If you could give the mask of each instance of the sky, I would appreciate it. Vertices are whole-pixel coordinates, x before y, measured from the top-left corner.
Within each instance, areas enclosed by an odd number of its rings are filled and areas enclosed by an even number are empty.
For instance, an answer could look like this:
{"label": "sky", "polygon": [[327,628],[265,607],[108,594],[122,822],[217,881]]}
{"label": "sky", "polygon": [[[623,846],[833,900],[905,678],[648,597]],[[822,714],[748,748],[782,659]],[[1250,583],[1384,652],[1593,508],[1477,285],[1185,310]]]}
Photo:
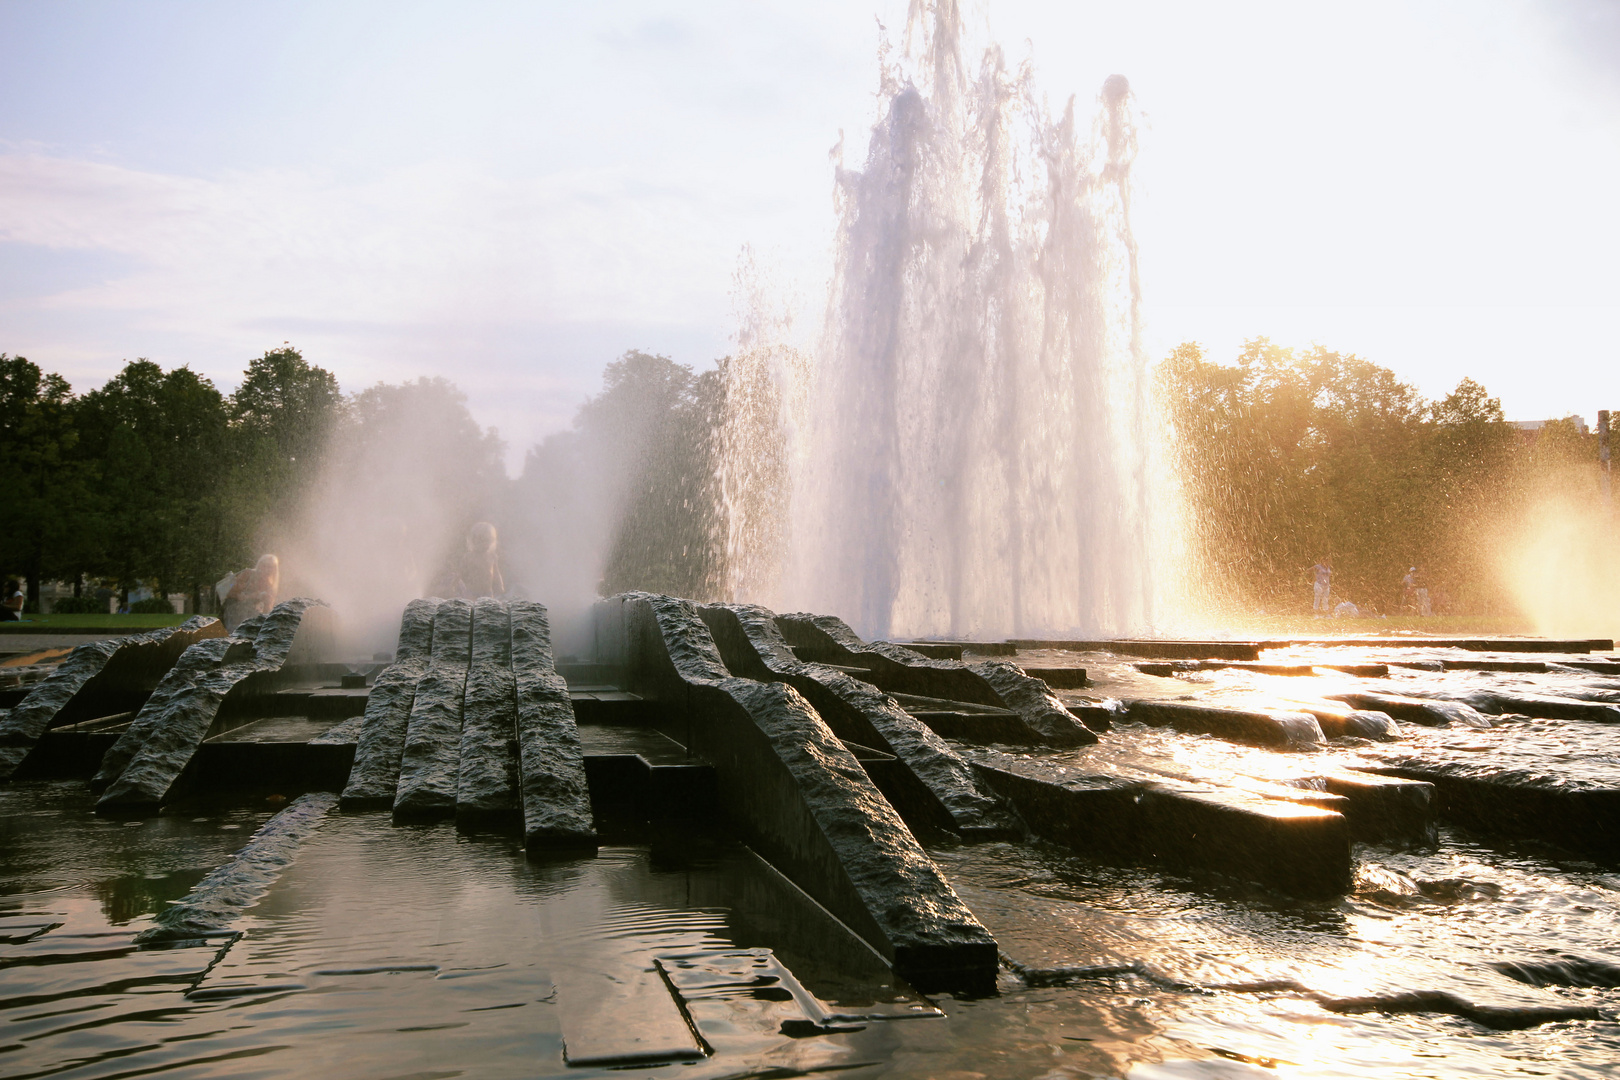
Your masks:
{"label": "sky", "polygon": [[[875,117],[880,25],[903,37],[905,0],[611,4],[0,0],[0,352],[23,355],[88,391],[135,357],[194,368],[230,391],[250,358],[289,342],[351,389],[438,374],[461,386],[478,421],[501,430],[515,472],[528,445],[567,425],[612,358],[635,347],[701,367],[732,349],[745,261],[813,325],[833,239],[832,147],[858,164]],[[1250,337],[1357,352],[1437,397],[1468,375],[1484,383],[1515,420],[1595,412],[1620,403],[1620,0],[1218,4],[990,1],[966,8],[971,41],[998,40],[1014,62],[1028,61],[1054,109],[1071,95],[1089,112],[1107,75],[1126,74],[1144,119],[1135,209],[1152,356],[1188,339],[1227,359]]]}

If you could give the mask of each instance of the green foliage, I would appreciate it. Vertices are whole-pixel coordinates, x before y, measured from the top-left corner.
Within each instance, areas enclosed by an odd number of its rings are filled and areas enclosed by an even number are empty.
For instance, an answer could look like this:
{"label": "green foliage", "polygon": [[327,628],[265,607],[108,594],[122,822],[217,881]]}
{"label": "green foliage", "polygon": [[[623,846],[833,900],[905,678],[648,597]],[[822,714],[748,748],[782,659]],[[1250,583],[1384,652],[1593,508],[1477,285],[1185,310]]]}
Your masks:
{"label": "green foliage", "polygon": [[1399,612],[1404,571],[1419,566],[1432,593],[1456,610],[1488,615],[1508,604],[1492,562],[1509,524],[1523,517],[1531,494],[1556,482],[1596,484],[1596,442],[1568,422],[1552,422],[1530,438],[1505,422],[1500,402],[1466,377],[1450,395],[1431,403],[1385,368],[1317,346],[1298,354],[1261,338],[1248,342],[1233,366],[1210,362],[1196,344],[1180,345],[1158,369],[1159,387],[1174,433],[1172,459],[1186,496],[1202,578],[1194,588],[1211,600],[1282,612],[1309,604],[1307,569],[1324,557],[1334,565],[1334,595],[1372,611]]}
{"label": "green foliage", "polygon": [[152,597],[142,600],[132,602],[129,606],[129,613],[135,615],[174,614],[173,607],[168,600],[161,597]]}
{"label": "green foliage", "polygon": [[243,380],[230,400],[229,410],[238,443],[238,468],[252,476],[251,488],[260,495],[265,513],[288,513],[322,472],[332,432],[346,416],[347,408],[334,375],[306,362],[299,351],[289,347],[271,351],[250,362]]}
{"label": "green foliage", "polygon": [[126,583],[151,576],[167,592],[208,579],[236,554],[224,527],[229,515],[222,499],[222,478],[230,460],[231,432],[226,401],[210,380],[183,367],[165,373],[157,364],[141,358],[129,364],[103,387],[84,396],[77,405],[84,453],[98,470],[99,557],[93,571]]}
{"label": "green foliage", "polygon": [[[60,597],[52,605],[52,615],[63,614],[108,614],[108,602],[89,596]],[[172,608],[165,605],[167,610],[172,612]]]}
{"label": "green foliage", "polygon": [[5,501],[0,517],[0,565],[27,577],[27,603],[37,609],[41,576],[63,572],[76,557],[89,509],[89,484],[92,474],[78,455],[79,436],[74,424],[71,388],[59,375],[45,374],[27,359],[0,354],[0,495]]}
{"label": "green foliage", "polygon": [[714,593],[719,568],[713,525],[715,459],[712,437],[723,390],[718,371],[695,375],[691,368],[665,357],[631,350],[604,370],[604,390],[581,407],[575,426],[599,444],[614,447],[610,470],[622,486],[622,512],[600,586],[604,595],[637,589],[690,597],[706,597]]}

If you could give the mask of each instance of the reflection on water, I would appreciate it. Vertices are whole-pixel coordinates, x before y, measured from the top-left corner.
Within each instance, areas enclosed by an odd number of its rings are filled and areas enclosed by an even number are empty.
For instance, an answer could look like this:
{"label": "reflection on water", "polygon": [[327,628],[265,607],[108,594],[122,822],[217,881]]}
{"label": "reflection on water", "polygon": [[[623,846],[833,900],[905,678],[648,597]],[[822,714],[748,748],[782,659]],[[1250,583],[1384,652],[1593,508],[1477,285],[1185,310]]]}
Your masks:
{"label": "reflection on water", "polygon": [[[1395,1002],[1415,991],[1470,1004],[1502,1028],[1526,1010],[1579,1006],[1620,1013],[1620,873],[1536,846],[1493,842],[1449,828],[1432,850],[1360,846],[1353,893],[1336,901],[1305,903],[1223,879],[1099,865],[1043,842],[935,846],[935,859],[1001,943],[1007,962],[996,997],[937,1001],[942,1017],[889,977],[877,958],[740,846],[680,836],[603,850],[597,858],[528,862],[513,839],[458,834],[450,825],[394,828],[385,814],[335,815],[302,846],[290,868],[238,925],[244,936],[226,946],[137,950],[131,940],[161,908],[238,850],[273,807],[203,806],[130,824],[95,817],[82,783],[27,783],[0,788],[0,1073],[10,1077],[232,1076],[495,1077],[643,1075],[694,1078],[845,1073],[877,1077],[1130,1077],[1607,1075],[1620,1056],[1620,1023],[1574,1019],[1503,1031],[1465,1015],[1342,1011],[1347,1001]],[[1345,740],[1311,753],[1279,753],[1127,724],[1095,746],[1045,754],[1059,761],[1210,777],[1251,776],[1286,782],[1383,754],[1502,756],[1524,768],[1609,779],[1616,767],[1613,727],[1522,719],[1485,732],[1404,727],[1405,741],[1385,746]],[[1144,676],[1113,658],[1085,658],[1101,696],[1206,696],[1236,702],[1319,696],[1353,680],[1213,672],[1175,680]],[[1405,673],[1393,671],[1388,688],[1464,694],[1483,686],[1575,693],[1599,680],[1582,674]],[[607,1060],[639,1048],[672,1063],[612,1069]]]}

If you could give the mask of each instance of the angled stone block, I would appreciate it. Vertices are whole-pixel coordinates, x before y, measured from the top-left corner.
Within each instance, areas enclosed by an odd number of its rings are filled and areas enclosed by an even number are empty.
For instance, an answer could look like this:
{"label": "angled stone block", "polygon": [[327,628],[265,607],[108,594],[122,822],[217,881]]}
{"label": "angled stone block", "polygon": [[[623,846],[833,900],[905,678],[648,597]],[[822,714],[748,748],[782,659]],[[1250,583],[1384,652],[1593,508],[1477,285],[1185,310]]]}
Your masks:
{"label": "angled stone block", "polygon": [[465,689],[456,811],[458,822],[492,822],[517,818],[519,813],[516,708],[516,692],[511,653],[511,621],[506,602],[488,597],[477,600],[472,616],[471,655]]}
{"label": "angled stone block", "polygon": [[546,610],[540,603],[514,600],[509,606],[511,625],[511,653],[519,749],[520,793],[526,849],[532,853],[556,849],[594,849],[598,843],[585,771],[583,752],[566,683],[555,671]]}
{"label": "angled stone block", "polygon": [[463,599],[443,600],[434,615],[431,655],[426,669],[416,686],[408,723],[393,811],[396,820],[425,819],[454,815],[458,791],[463,703],[471,654],[472,605]]}
{"label": "angled stone block", "polygon": [[867,680],[886,691],[1006,708],[1019,714],[1038,739],[1052,745],[1077,745],[1096,742],[1095,735],[1073,716],[1042,681],[1028,677],[1017,665],[1001,659],[966,665],[958,661],[929,658],[891,642],[864,642],[839,618],[798,613],[777,616],[777,624],[787,642],[801,659],[866,668],[870,673]]}
{"label": "angled stone block", "polygon": [[624,634],[638,691],[668,695],[665,703],[685,713],[689,749],[714,765],[724,808],[755,849],[887,958],[899,973],[919,986],[985,990],[993,986],[997,965],[997,944],[955,893],[854,758],[805,699],[791,686],[732,677],[692,603],[644,593],[616,598],[624,613]]}
{"label": "angled stone block", "polygon": [[322,823],[337,800],[328,792],[303,794],[263,824],[247,844],[226,863],[205,876],[188,894],[159,913],[152,926],[135,936],[137,944],[155,944],[233,934],[230,924],[261,898],[292,862],[297,849]]}
{"label": "angled stone block", "polygon": [[0,720],[0,781],[9,779],[49,728],[91,720],[121,712],[138,710],[187,648],[207,638],[224,636],[224,626],[215,618],[197,616],[179,626],[86,643],[79,646]]}
{"label": "angled stone block", "polygon": [[294,654],[307,621],[315,634],[330,637],[329,609],[319,600],[296,598],[277,605],[271,612],[242,623],[233,636],[206,640],[187,649],[107,754],[93,784],[104,791],[95,809],[102,813],[154,812],[167,798],[206,736],[227,696],[245,691],[254,677],[274,677]]}
{"label": "angled stone block", "polygon": [[431,653],[434,617],[440,602],[436,599],[416,599],[407,604],[402,617],[394,661],[376,677],[368,696],[354,764],[340,799],[345,809],[390,808],[395,801],[409,718],[415,696],[416,684],[425,673]]}
{"label": "angled stone block", "polygon": [[930,659],[903,647],[887,642],[864,642],[847,624],[835,616],[792,613],[778,615],[776,620],[783,637],[801,660],[866,668],[871,672],[868,680],[884,690],[1003,707],[1003,701],[983,679],[957,661]]}
{"label": "angled stone block", "polygon": [[971,664],[969,669],[989,686],[1005,707],[1017,713],[1044,744],[1055,746],[1071,746],[1097,743],[1097,735],[1078,720],[1042,680],[1031,677],[1015,664],[1005,660],[988,660]]}
{"label": "angled stone block", "polygon": [[907,819],[920,818],[970,839],[1006,838],[1022,834],[1021,824],[994,798],[981,791],[970,769],[938,735],[878,689],[835,668],[797,660],[776,626],[774,615],[763,607],[748,605],[710,605],[699,610],[729,670],[735,675],[765,681],[783,681],[799,691],[840,739],[869,746],[894,756],[902,766],[897,783],[878,786]]}

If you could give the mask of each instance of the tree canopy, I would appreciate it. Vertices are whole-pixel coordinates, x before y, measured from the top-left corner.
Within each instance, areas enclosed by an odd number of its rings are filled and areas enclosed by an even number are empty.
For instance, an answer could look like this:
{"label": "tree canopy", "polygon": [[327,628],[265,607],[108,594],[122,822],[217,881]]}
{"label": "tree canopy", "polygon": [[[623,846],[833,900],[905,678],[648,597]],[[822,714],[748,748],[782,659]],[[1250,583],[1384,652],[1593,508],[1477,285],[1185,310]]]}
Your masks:
{"label": "tree canopy", "polygon": [[1394,612],[1401,602],[1401,580],[1413,565],[1452,609],[1491,614],[1510,604],[1492,562],[1506,532],[1527,510],[1530,494],[1556,484],[1582,486],[1596,493],[1596,437],[1581,434],[1572,421],[1551,422],[1536,433],[1524,434],[1505,421],[1500,402],[1469,378],[1438,401],[1429,401],[1385,367],[1317,346],[1299,353],[1260,338],[1248,342],[1232,364],[1213,363],[1196,343],[1179,345],[1158,369],[1159,388],[1171,427],[1171,459],[1191,528],[1196,568],[1195,592],[1217,605],[1282,611],[1302,605],[1306,569],[1326,558],[1334,568],[1334,593],[1374,612]]}

